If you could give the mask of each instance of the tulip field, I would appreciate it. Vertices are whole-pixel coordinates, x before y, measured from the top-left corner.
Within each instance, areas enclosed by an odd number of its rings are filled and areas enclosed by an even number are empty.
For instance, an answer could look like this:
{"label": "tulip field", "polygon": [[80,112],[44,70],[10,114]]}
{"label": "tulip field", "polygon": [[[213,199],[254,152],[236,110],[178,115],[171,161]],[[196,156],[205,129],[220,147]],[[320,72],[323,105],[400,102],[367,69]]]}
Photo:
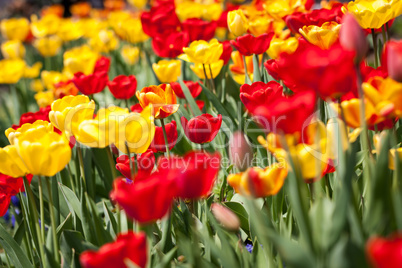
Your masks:
{"label": "tulip field", "polygon": [[191,0],[104,0],[101,7],[85,1],[64,1],[44,6],[45,1],[13,1],[13,5],[0,4],[1,55],[0,60],[0,267],[82,268],[208,267],[401,268],[402,262],[402,0],[355,0],[350,2],[301,0],[255,0],[251,1]]}

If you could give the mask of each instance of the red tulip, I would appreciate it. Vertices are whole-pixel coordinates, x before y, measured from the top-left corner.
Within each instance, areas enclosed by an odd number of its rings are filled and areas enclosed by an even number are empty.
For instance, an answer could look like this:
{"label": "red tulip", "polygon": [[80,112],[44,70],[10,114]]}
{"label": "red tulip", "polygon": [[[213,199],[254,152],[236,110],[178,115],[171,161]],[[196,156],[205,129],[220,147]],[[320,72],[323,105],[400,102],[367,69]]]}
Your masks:
{"label": "red tulip", "polygon": [[41,120],[50,122],[49,119],[49,113],[51,109],[51,108],[50,104],[49,106],[40,108],[39,111],[35,112],[30,112],[22,114],[20,118],[19,125],[12,125],[12,128],[16,130],[16,129],[20,128],[23,124],[30,123],[32,124],[33,123],[38,120]]}
{"label": "red tulip", "polygon": [[11,196],[8,195],[3,193],[0,193],[0,217],[4,216],[6,213],[9,207],[11,199]]}
{"label": "red tulip", "polygon": [[220,158],[219,153],[210,154],[202,152],[190,152],[182,157],[174,156],[169,158],[163,157],[158,161],[158,168],[159,172],[167,173],[166,179],[174,181],[176,189],[176,196],[185,199],[198,199],[207,196],[210,192],[216,179],[220,166]]}
{"label": "red tulip", "polygon": [[[149,148],[154,152],[166,152],[166,148],[162,127],[156,126],[155,126],[155,133],[154,138]],[[165,124],[165,128],[167,136],[169,150],[171,150],[176,144],[178,136],[177,128],[176,123],[173,119],[172,122],[167,124]]]}
{"label": "red tulip", "polygon": [[216,21],[211,21],[211,22],[196,18],[192,18],[190,19],[186,19],[186,20],[182,22],[183,31],[187,32],[189,37],[189,41],[191,42],[197,40],[205,40],[207,41],[213,38],[215,34],[215,32],[217,25]]}
{"label": "red tulip", "polygon": [[175,7],[174,2],[162,1],[154,5],[149,12],[143,12],[141,15],[141,21],[143,29],[145,33],[153,38],[164,35],[165,36],[180,29],[181,25],[179,20],[175,12]]}
{"label": "red tulip", "polygon": [[370,78],[378,76],[381,77],[385,78],[389,75],[388,74],[385,67],[381,66],[377,67],[376,69],[370,66],[366,66],[364,62],[363,61],[360,65],[360,70],[362,77],[363,82],[367,82]]}
{"label": "red tulip", "polygon": [[74,74],[74,78],[72,80],[75,85],[82,94],[89,95],[95,94],[100,92],[103,91],[106,86],[108,82],[108,76],[107,72],[103,71],[99,72],[96,72],[92,74],[88,75],[86,75],[80,72]]}
{"label": "red tulip", "polygon": [[142,106],[138,103],[136,104],[131,106],[130,109],[132,112],[141,113],[143,110]]}
{"label": "red tulip", "polygon": [[[135,174],[135,182],[145,179],[152,173],[155,163],[155,157],[152,151],[151,150],[147,150],[147,151],[137,156],[137,174]],[[126,178],[131,178],[130,160],[129,159],[127,155],[120,155],[116,160],[116,169],[119,170],[122,175]],[[131,160],[134,166],[135,163],[135,158],[131,156]]]}
{"label": "red tulip", "polygon": [[340,30],[339,36],[339,40],[344,49],[355,52],[356,54],[356,61],[359,62],[365,57],[367,53],[369,48],[365,33],[353,15],[347,13],[342,20],[342,26]]}
{"label": "red tulip", "polygon": [[267,83],[259,82],[255,82],[250,85],[249,84],[245,84],[240,87],[240,98],[243,103],[247,109],[251,112],[257,107],[264,104],[264,103],[268,103],[282,96],[283,88],[280,84],[275,81],[271,81]]}
{"label": "red tulip", "polygon": [[175,58],[179,55],[183,53],[183,47],[187,46],[189,42],[189,38],[187,32],[173,32],[166,35],[159,35],[152,39],[152,46],[155,53],[160,57],[171,58]]}
{"label": "red tulip", "polygon": [[96,61],[96,63],[94,69],[94,73],[97,72],[106,72],[106,74],[109,70],[111,62],[109,58],[102,56]]}
{"label": "red tulip", "polygon": [[126,268],[127,266],[124,260],[129,260],[139,267],[146,267],[147,259],[147,242],[145,233],[135,233],[131,230],[126,233],[118,235],[115,241],[104,245],[97,251],[93,251],[91,250],[83,252],[80,257],[80,263],[85,268],[108,268],[112,267],[117,268]]}
{"label": "red tulip", "polygon": [[[205,102],[201,100],[195,100],[195,101],[197,105],[200,110],[201,111],[202,111],[205,105]],[[187,110],[188,106],[187,103],[186,105],[185,103],[184,106]]]}
{"label": "red tulip", "polygon": [[383,66],[387,69],[389,76],[394,80],[400,82],[402,82],[402,41],[398,41],[392,40],[388,42],[385,45],[384,51],[382,55],[382,62]]}
{"label": "red tulip", "polygon": [[116,179],[114,183],[114,188],[110,194],[110,198],[120,206],[122,207],[128,216],[142,224],[150,223],[162,218],[170,211],[171,205],[176,192],[174,182],[171,180],[166,180],[167,175],[163,172],[153,172],[147,179],[138,181],[138,183],[134,178],[134,183],[129,183],[124,179]]}
{"label": "red tulip", "polygon": [[263,34],[257,37],[252,36],[254,35],[248,34],[237,37],[236,39],[231,41],[231,43],[239,52],[241,54],[245,56],[249,56],[253,54],[258,54],[256,55],[262,54],[267,51],[270,45],[270,43],[274,35],[274,33],[270,33],[268,34]]}
{"label": "red tulip", "polygon": [[[17,195],[20,192],[24,192],[25,190],[23,182],[23,178],[14,178],[0,173],[0,192],[8,195],[11,196]],[[33,176],[32,174],[28,174],[26,177],[28,181],[29,185],[31,181]]]}
{"label": "red tulip", "polygon": [[299,34],[299,29],[305,26],[315,25],[320,27],[323,23],[332,21],[340,23],[343,16],[343,12],[341,10],[343,4],[339,3],[333,5],[331,9],[327,9],[323,8],[310,11],[302,13],[303,12],[295,12],[292,14],[285,17],[285,21],[289,29],[293,32]]}
{"label": "red tulip", "polygon": [[369,240],[366,246],[366,251],[370,261],[375,268],[381,268],[402,267],[402,234],[397,234],[392,237],[388,239],[379,237],[373,238]]}
{"label": "red tulip", "polygon": [[259,106],[254,109],[254,115],[258,116],[257,120],[270,132],[278,133],[283,132],[286,134],[291,134],[297,132],[301,132],[305,126],[307,126],[310,121],[315,109],[316,103],[316,94],[312,91],[305,91],[303,92],[297,93],[291,97],[275,95],[276,98],[265,104]]}
{"label": "red tulip", "polygon": [[219,131],[222,121],[222,116],[219,114],[216,118],[209,114],[203,114],[193,118],[188,121],[185,117],[181,117],[181,123],[184,130],[185,134],[189,140],[195,143],[201,144],[211,142],[215,137]]}
{"label": "red tulip", "polygon": [[274,61],[270,60],[265,65],[270,75],[283,80],[285,84],[294,92],[304,91],[313,89],[319,94],[322,99],[333,98],[338,98],[351,91],[357,91],[356,75],[354,61],[355,52],[345,51],[340,44],[335,44],[326,51],[318,47],[301,41],[297,50],[292,54],[283,53]]}
{"label": "red tulip", "polygon": [[[190,92],[193,98],[196,98],[201,93],[202,89],[202,88],[198,82],[188,81],[184,81],[185,86],[186,85]],[[170,84],[177,97],[184,99],[185,99],[185,96],[181,87],[180,83],[176,82],[175,82],[170,83]]]}
{"label": "red tulip", "polygon": [[124,75],[119,75],[114,78],[113,81],[109,81],[107,85],[108,85],[110,91],[116,99],[129,99],[134,96],[136,91],[137,85],[137,80],[135,76],[133,75],[126,76]]}
{"label": "red tulip", "polygon": [[231,42],[227,40],[222,42],[221,42],[223,46],[223,53],[221,54],[220,59],[224,61],[224,65],[226,65],[229,61],[231,57],[232,51],[233,51],[232,47],[230,43]]}

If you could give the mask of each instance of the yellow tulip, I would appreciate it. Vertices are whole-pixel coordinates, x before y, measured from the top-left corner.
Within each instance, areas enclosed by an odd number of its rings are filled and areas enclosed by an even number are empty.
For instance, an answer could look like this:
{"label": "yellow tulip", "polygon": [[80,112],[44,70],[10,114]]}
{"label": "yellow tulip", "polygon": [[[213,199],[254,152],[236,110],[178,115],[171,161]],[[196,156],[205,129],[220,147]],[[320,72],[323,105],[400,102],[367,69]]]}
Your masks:
{"label": "yellow tulip", "polygon": [[273,38],[271,41],[269,49],[267,51],[268,54],[271,59],[277,59],[281,53],[285,52],[286,53],[291,54],[296,50],[298,46],[298,42],[297,38],[293,37],[288,38],[284,40],[279,38]]}
{"label": "yellow tulip", "polygon": [[249,18],[248,22],[249,32],[255,36],[258,36],[268,32],[268,28],[273,21],[273,19],[268,16],[265,14],[261,16],[256,16]]}
{"label": "yellow tulip", "polygon": [[[347,125],[353,128],[357,128],[361,127],[360,116],[360,104],[361,100],[354,97],[353,99],[342,101],[341,105]],[[365,119],[368,125],[374,125],[384,120],[384,118],[377,114],[373,105],[366,97],[365,100]],[[335,109],[339,111],[339,106]],[[337,113],[340,114],[340,112]]]}
{"label": "yellow tulip", "polygon": [[348,12],[352,13],[362,28],[369,29],[377,29],[379,28],[393,18],[395,10],[392,9],[391,0],[356,0],[348,3],[347,7],[342,7],[342,11],[345,13]]}
{"label": "yellow tulip", "polygon": [[17,40],[10,40],[1,44],[1,51],[4,58],[9,59],[13,59],[24,58],[25,54],[25,48],[21,41]]}
{"label": "yellow tulip", "polygon": [[65,52],[63,56],[64,67],[64,71],[73,75],[73,74],[77,72],[81,72],[87,75],[93,73],[94,67],[96,62],[99,57],[99,54],[86,45],[81,46],[73,48]]}
{"label": "yellow tulip", "polygon": [[78,21],[84,37],[87,38],[91,38],[95,36],[102,30],[104,30],[108,28],[108,24],[106,21],[93,18],[83,18]]}
{"label": "yellow tulip", "polygon": [[21,177],[31,172],[29,172],[29,171],[23,162],[18,153],[17,149],[15,145],[9,145],[2,148],[0,148],[0,173],[16,178]]}
{"label": "yellow tulip", "polygon": [[[389,118],[402,117],[402,83],[397,82],[390,78],[375,77],[366,83],[363,83],[362,87],[366,97],[374,106],[374,108],[379,114]],[[376,84],[376,87],[372,86]]]}
{"label": "yellow tulip", "polygon": [[152,69],[153,69],[160,82],[165,83],[169,83],[174,82],[177,80],[181,73],[181,61],[179,60],[160,60],[159,62],[152,65]]}
{"label": "yellow tulip", "polygon": [[170,84],[166,84],[157,86],[153,85],[148,87],[144,87],[141,91],[137,91],[136,95],[142,107],[145,108],[151,104],[153,105],[154,112],[155,118],[160,119],[165,118],[178,111],[179,105],[177,102],[176,96]]}
{"label": "yellow tulip", "polygon": [[93,116],[95,108],[95,104],[93,100],[89,100],[88,96],[82,95],[75,96],[66,96],[53,102],[51,105],[51,110],[49,113],[49,118],[51,123],[57,128],[61,131],[66,133],[68,136],[75,135],[78,131],[79,124],[85,120],[93,119]]}
{"label": "yellow tulip", "polygon": [[316,25],[305,26],[299,30],[300,33],[306,40],[322,49],[327,49],[338,40],[339,34],[340,29],[341,25],[335,22],[324,22],[321,27],[315,26]]}
{"label": "yellow tulip", "polygon": [[186,61],[201,64],[210,64],[218,62],[223,51],[223,45],[216,40],[217,39],[213,39],[208,42],[203,40],[195,41],[192,42],[189,47],[183,48],[183,54],[178,57]]}
{"label": "yellow tulip", "polygon": [[133,44],[140,43],[141,43],[149,39],[150,37],[143,32],[141,21],[139,18],[130,18],[126,19],[121,19],[116,22],[112,24],[113,29],[119,37]]}
{"label": "yellow tulip", "polygon": [[249,27],[247,18],[245,16],[242,10],[236,10],[228,12],[227,18],[228,26],[230,32],[237,37],[242,35],[246,33]]}
{"label": "yellow tulip", "polygon": [[9,141],[11,145],[15,145],[15,140],[20,136],[26,132],[29,131],[34,128],[44,128],[47,132],[53,131],[53,127],[52,124],[46,121],[40,120],[38,120],[33,123],[28,123],[24,124],[20,127],[18,129],[8,128],[5,132],[5,134]]}
{"label": "yellow tulip", "polygon": [[[211,71],[212,73],[212,78],[216,78],[219,74],[224,64],[224,60],[220,60],[216,62],[209,65],[205,65],[205,69],[207,76],[207,78],[211,79]],[[204,67],[203,64],[194,64],[196,65],[191,65],[190,67],[195,74],[201,79],[205,79]]]}
{"label": "yellow tulip", "polygon": [[155,129],[154,122],[154,118],[152,114],[153,107],[149,105],[140,113],[131,113],[126,116],[119,121],[119,124],[117,129],[116,138],[114,142],[116,146],[119,150],[123,152],[127,152],[126,145],[129,149],[130,153],[142,153],[146,151],[150,145],[154,137]]}
{"label": "yellow tulip", "polygon": [[19,59],[2,59],[4,60],[0,60],[0,84],[14,84],[18,82],[22,76],[23,76],[26,64],[23,60]]}
{"label": "yellow tulip", "polygon": [[232,186],[236,191],[242,195],[255,197],[256,198],[269,196],[277,194],[282,187],[285,179],[288,173],[286,169],[280,166],[280,164],[276,163],[264,169],[257,167],[253,167],[249,168],[244,172],[236,174],[230,174],[227,178],[228,184]]}
{"label": "yellow tulip", "polygon": [[[402,148],[399,148],[395,149],[391,149],[389,152],[389,168],[393,170],[396,170],[396,164],[399,163],[399,166],[401,162],[402,164]],[[398,160],[398,162],[395,161]]]}
{"label": "yellow tulip", "polygon": [[84,35],[84,31],[82,27],[82,24],[78,21],[74,21],[71,19],[64,19],[60,21],[60,24],[56,34],[59,38],[65,42],[76,40],[80,38]]}
{"label": "yellow tulip", "polygon": [[270,16],[277,20],[281,20],[287,15],[289,15],[295,12],[301,12],[306,11],[305,6],[304,6],[307,1],[308,0],[269,0],[271,1],[267,1],[263,4],[264,8]]}
{"label": "yellow tulip", "polygon": [[[238,51],[234,51],[231,55],[231,58],[233,62],[234,63],[229,66],[229,68],[233,75],[233,79],[239,84],[241,84],[241,85],[245,83],[246,71],[244,60],[242,56]],[[248,76],[250,77],[251,81],[253,81],[253,56],[246,56],[245,58],[247,69]],[[261,57],[259,60],[261,61]]]}
{"label": "yellow tulip", "polygon": [[138,60],[140,55],[140,51],[138,47],[130,46],[131,45],[126,45],[122,47],[121,52],[123,59],[126,63],[130,65],[134,65]]}
{"label": "yellow tulip", "polygon": [[35,92],[40,92],[44,90],[44,87],[41,79],[35,79],[31,81],[30,85],[30,89]]}
{"label": "yellow tulip", "polygon": [[134,7],[135,7],[141,10],[142,9],[144,8],[147,3],[147,0],[128,0],[128,3]]}
{"label": "yellow tulip", "polygon": [[24,41],[28,35],[29,33],[29,29],[30,27],[28,19],[24,18],[11,18],[9,19],[5,19],[1,21],[1,32],[4,38],[11,40]]}
{"label": "yellow tulip", "polygon": [[208,4],[204,4],[203,6],[201,18],[208,21],[218,20],[222,14],[223,11],[222,6],[220,3],[212,3]]}
{"label": "yellow tulip", "polygon": [[53,36],[45,37],[37,39],[33,42],[33,46],[37,49],[42,56],[47,57],[51,57],[57,55],[60,50],[62,44],[62,40],[58,37],[54,35]]}
{"label": "yellow tulip", "polygon": [[101,30],[98,34],[98,35],[92,37],[89,41],[90,46],[96,51],[99,52],[107,53],[114,50],[118,48],[119,44],[119,41],[112,30]]}
{"label": "yellow tulip", "polygon": [[78,126],[78,130],[74,134],[77,141],[86,146],[97,148],[104,148],[115,142],[116,138],[116,130],[119,126],[119,121],[125,118],[129,114],[128,109],[124,109],[116,106],[111,106],[111,107],[99,109],[96,115],[95,119],[90,119],[82,121]]}
{"label": "yellow tulip", "polygon": [[43,91],[35,94],[34,97],[37,103],[40,108],[49,106],[54,100],[54,95],[53,91]]}
{"label": "yellow tulip", "polygon": [[42,64],[41,62],[37,62],[30,66],[26,66],[25,68],[23,77],[28,78],[34,78],[38,77],[42,68]]}
{"label": "yellow tulip", "polygon": [[183,21],[190,18],[201,18],[203,14],[203,9],[202,7],[203,5],[199,3],[190,1],[184,1],[182,2],[177,4],[175,10],[177,15],[181,22],[182,21]]}
{"label": "yellow tulip", "polygon": [[42,71],[41,73],[41,77],[44,87],[49,90],[54,90],[55,88],[55,86],[54,85],[60,82],[63,82],[68,81],[68,78],[62,73],[55,71]]}
{"label": "yellow tulip", "polygon": [[402,13],[402,1],[398,0],[391,0],[390,2],[392,6],[392,10],[394,10],[394,14],[393,17],[395,18],[401,15]]}
{"label": "yellow tulip", "polygon": [[33,35],[37,38],[42,38],[48,36],[53,35],[57,33],[60,27],[61,22],[61,18],[54,14],[49,14],[44,16],[40,19],[38,19],[36,15],[32,15],[31,18],[31,30]]}
{"label": "yellow tulip", "polygon": [[43,176],[53,176],[64,168],[69,162],[71,158],[71,149],[69,145],[69,142],[64,135],[60,135],[53,131],[49,131],[43,128],[31,128],[22,133],[18,137],[15,142],[16,147],[19,155],[31,174]]}

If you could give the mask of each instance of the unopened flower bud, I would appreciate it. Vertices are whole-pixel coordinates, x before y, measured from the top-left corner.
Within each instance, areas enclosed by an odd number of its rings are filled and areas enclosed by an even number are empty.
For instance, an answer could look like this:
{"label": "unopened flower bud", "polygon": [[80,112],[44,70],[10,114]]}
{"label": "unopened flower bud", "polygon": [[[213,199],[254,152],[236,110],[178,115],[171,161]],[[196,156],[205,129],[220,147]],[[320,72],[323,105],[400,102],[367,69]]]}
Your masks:
{"label": "unopened flower bud", "polygon": [[216,203],[215,203],[211,205],[211,207],[212,213],[219,223],[220,223],[227,229],[231,231],[236,231],[239,229],[240,225],[240,221],[236,214],[231,211],[231,210],[224,206]]}
{"label": "unopened flower bud", "polygon": [[230,32],[237,37],[242,35],[246,33],[248,29],[248,21],[244,14],[242,10],[238,9],[240,10],[234,10],[229,12],[227,17],[228,27]]}
{"label": "unopened flower bud", "polygon": [[231,163],[237,168],[241,171],[245,170],[249,167],[250,167],[252,162],[253,156],[253,151],[245,137],[244,133],[240,131],[236,131],[232,136],[229,142],[230,155]]}
{"label": "unopened flower bud", "polygon": [[359,62],[364,58],[367,53],[368,49],[368,44],[365,33],[364,31],[356,20],[353,15],[349,14],[345,14],[342,20],[342,25],[340,30],[339,37],[340,42],[344,49],[356,52],[356,61]]}

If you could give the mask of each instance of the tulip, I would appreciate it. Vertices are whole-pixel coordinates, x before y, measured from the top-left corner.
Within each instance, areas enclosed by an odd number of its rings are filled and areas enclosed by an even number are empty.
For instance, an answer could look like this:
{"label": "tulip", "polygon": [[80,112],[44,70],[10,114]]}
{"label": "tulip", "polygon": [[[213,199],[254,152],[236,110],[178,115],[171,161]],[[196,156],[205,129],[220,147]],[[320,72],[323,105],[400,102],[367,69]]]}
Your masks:
{"label": "tulip", "polygon": [[41,73],[41,77],[43,84],[47,90],[55,90],[55,84],[57,84],[61,82],[67,82],[68,80],[68,78],[62,73],[54,71],[42,71]]}
{"label": "tulip", "polygon": [[17,149],[15,145],[9,145],[2,148],[0,148],[0,173],[10,176],[15,178],[24,176],[30,172],[19,155]]}
{"label": "tulip", "polygon": [[[134,174],[136,182],[146,179],[152,172],[154,168],[155,162],[155,156],[151,150],[147,150],[147,151],[143,153],[137,157],[137,174]],[[116,169],[120,171],[122,175],[126,178],[132,179],[132,172],[130,166],[130,160],[135,165],[135,158],[131,156],[131,160],[127,155],[120,155],[116,160]]]}
{"label": "tulip", "polygon": [[141,15],[141,20],[143,31],[148,35],[152,37],[161,36],[165,36],[172,32],[176,32],[180,26],[180,22],[176,14],[175,9],[175,4],[171,2],[164,2],[152,7],[149,12],[143,12]]}
{"label": "tulip", "polygon": [[264,169],[253,167],[249,168],[244,172],[236,174],[230,174],[227,179],[229,185],[230,185],[234,188],[236,192],[246,196],[251,196],[255,198],[270,196],[277,194],[282,187],[285,179],[287,175],[287,170],[284,168],[279,166],[279,164],[274,164]]}
{"label": "tulip", "polygon": [[402,237],[400,234],[396,234],[389,238],[374,237],[369,240],[366,245],[366,252],[371,263],[374,267],[378,268],[397,267],[401,267],[402,265],[401,253],[402,249]]}
{"label": "tulip", "polygon": [[0,217],[3,217],[6,213],[8,210],[10,204],[11,198],[9,195],[2,193],[0,193]]}
{"label": "tulip", "polygon": [[34,41],[33,45],[43,57],[51,57],[57,55],[60,50],[62,44],[62,40],[59,37],[55,36],[48,36],[50,37],[45,37],[37,39]]}
{"label": "tulip", "polygon": [[353,51],[356,53],[356,59],[358,63],[365,57],[367,53],[369,48],[365,33],[356,20],[352,15],[346,14],[342,20],[342,25],[341,29],[339,33],[339,40],[341,44],[346,50]]}
{"label": "tulip", "polygon": [[229,153],[231,161],[231,162],[234,166],[240,170],[244,170],[251,166],[251,163],[253,159],[253,151],[249,144],[249,143],[245,137],[245,134],[240,131],[235,131],[229,141]]}
{"label": "tulip", "polygon": [[[224,60],[220,60],[207,66],[204,65],[200,63],[199,64],[191,65],[190,67],[193,72],[201,79],[211,79],[211,71],[212,73],[212,77],[213,79],[217,77],[219,74],[224,64]],[[205,72],[203,71],[205,67],[205,71]],[[205,74],[206,71],[206,75],[208,76],[205,76]]]}
{"label": "tulip", "polygon": [[41,80],[42,79],[35,79],[31,81],[30,86],[29,88],[33,91],[36,92],[40,92],[44,90],[44,86]]}
{"label": "tulip", "polygon": [[189,18],[191,19],[187,19],[182,22],[183,31],[187,32],[189,36],[189,41],[192,42],[198,40],[203,40],[207,41],[213,38],[215,34],[215,32],[217,25],[216,21],[204,21],[198,18]]}
{"label": "tulip", "polygon": [[171,58],[175,58],[183,53],[183,48],[187,46],[189,41],[189,35],[185,32],[172,32],[167,35],[163,36],[156,36],[152,41],[152,46],[155,53],[157,55],[160,57]]}
{"label": "tulip", "polygon": [[84,45],[80,47],[75,47],[71,49],[66,51],[63,56],[64,70],[68,73],[74,74],[78,72],[81,72],[87,75],[92,74],[94,70],[95,65],[99,57],[99,54],[91,49],[88,45]]}
{"label": "tulip", "polygon": [[4,60],[0,60],[0,84],[13,84],[17,83],[20,79],[23,76],[26,64],[23,60],[19,59],[2,59]]}
{"label": "tulip", "polygon": [[119,44],[119,40],[115,34],[112,30],[106,30],[102,29],[97,35],[92,37],[89,41],[89,43],[92,49],[97,52],[108,53],[118,48]]}
{"label": "tulip", "polygon": [[[162,127],[156,126],[155,127],[155,135],[150,147],[151,150],[156,153],[159,152],[166,152],[166,148],[163,131]],[[172,122],[167,124],[165,124],[165,129],[166,131],[169,150],[171,150],[176,144],[178,136],[177,128],[176,123],[173,119]]]}
{"label": "tulip", "polygon": [[30,66],[25,66],[25,68],[23,76],[25,78],[37,78],[39,75],[42,68],[42,64],[41,62],[37,62]]}
{"label": "tulip", "polygon": [[222,42],[221,43],[223,47],[223,51],[219,59],[224,61],[224,65],[228,64],[229,60],[230,60],[232,51],[233,51],[232,47],[230,43],[231,42],[227,40]]}
{"label": "tulip", "polygon": [[143,268],[146,267],[147,261],[147,241],[145,233],[135,233],[130,231],[124,234],[119,234],[114,242],[108,243],[104,245],[97,251],[89,250],[82,253],[80,257],[80,262],[83,268],[103,268],[110,267],[123,268],[127,267],[127,260],[137,267]]}
{"label": "tulip", "polygon": [[273,0],[264,4],[264,8],[268,14],[269,15],[275,19],[280,20],[286,16],[292,14],[296,12],[303,12],[310,8],[314,2],[306,0],[301,1],[287,0]]}
{"label": "tulip", "polygon": [[184,60],[190,62],[201,64],[212,64],[218,62],[223,51],[223,47],[221,43],[220,43],[215,39],[210,40],[212,41],[207,42],[203,40],[195,41],[191,43],[189,47],[183,48],[183,51],[185,54],[180,55],[179,58]]}
{"label": "tulip", "polygon": [[31,30],[33,35],[37,38],[41,38],[52,35],[55,35],[58,31],[60,27],[61,22],[61,18],[58,16],[54,14],[49,14],[42,16],[39,20],[36,15],[32,15],[31,18]]}
{"label": "tulip", "polygon": [[175,94],[170,85],[161,85],[157,86],[153,86],[145,87],[140,91],[136,91],[136,95],[142,107],[144,108],[151,104],[153,105],[155,118],[158,119],[166,118],[177,111],[179,107],[177,103]]}
{"label": "tulip", "polygon": [[174,156],[169,158],[165,157],[160,158],[157,167],[159,173],[165,174],[165,180],[174,182],[175,187],[175,196],[185,199],[197,199],[206,197],[211,191],[220,168],[220,158],[219,153],[210,154],[202,152],[190,152],[182,157]]}
{"label": "tulip", "polygon": [[402,148],[399,148],[395,149],[391,149],[389,152],[389,165],[388,165],[390,169],[394,170],[398,169],[395,167],[401,163],[402,163]]}
{"label": "tulip", "polygon": [[338,39],[340,29],[341,25],[335,22],[326,22],[320,27],[314,25],[306,26],[299,30],[300,34],[309,42],[323,49],[329,49]]}
{"label": "tulip", "polygon": [[46,107],[41,108],[36,112],[30,112],[22,114],[20,118],[19,125],[12,125],[12,128],[16,130],[16,129],[20,128],[23,124],[30,123],[32,124],[33,123],[38,120],[46,121],[50,122],[49,117],[49,113],[51,109],[50,105]]}
{"label": "tulip", "polygon": [[11,41],[6,41],[1,44],[1,51],[4,58],[9,59],[13,59],[24,58],[25,54],[25,48],[21,41],[15,40],[9,40]]}
{"label": "tulip", "polygon": [[242,10],[233,10],[235,11],[230,11],[227,15],[227,25],[231,33],[236,36],[240,36],[246,33],[248,29],[248,22]]}
{"label": "tulip", "polygon": [[165,83],[176,82],[181,73],[181,61],[179,60],[160,60],[159,62],[152,65],[152,69],[153,69],[160,82]]}
{"label": "tulip", "polygon": [[257,37],[252,36],[251,34],[247,34],[243,36],[239,37],[236,38],[236,40],[232,40],[231,43],[243,56],[249,56],[253,54],[259,55],[265,53],[268,49],[270,45],[271,40],[275,34],[271,33],[269,34],[264,34]]}
{"label": "tulip", "polygon": [[28,19],[24,18],[11,18],[9,19],[3,19],[1,22],[1,32],[4,38],[5,38],[9,40],[13,40],[24,41],[28,35],[30,30],[29,29],[29,23]]}
{"label": "tulip", "polygon": [[67,42],[76,40],[80,38],[84,35],[84,30],[81,23],[78,21],[73,20],[71,18],[67,19],[64,19],[60,20],[60,24],[56,34],[63,42]]}
{"label": "tulip", "polygon": [[109,58],[104,56],[102,56],[97,59],[97,60],[94,67],[94,73],[99,72],[105,72],[107,73],[109,71],[111,62]]}
{"label": "tulip", "polygon": [[282,97],[283,93],[283,88],[280,84],[275,81],[271,81],[267,83],[259,82],[255,82],[250,85],[245,84],[240,87],[240,98],[243,103],[248,111],[250,111],[252,114],[256,107],[260,106]]}
{"label": "tulip", "polygon": [[382,57],[382,62],[389,74],[390,78],[391,78],[396,81],[401,82],[402,82],[402,41],[397,41],[391,40],[393,41],[390,41],[385,44],[385,48]]}
{"label": "tulip", "polygon": [[126,45],[124,46],[123,46],[121,50],[121,54],[125,62],[130,65],[134,65],[138,60],[140,55],[140,51],[137,47]]}
{"label": "tulip", "polygon": [[8,128],[5,132],[5,134],[9,141],[11,145],[14,145],[16,140],[20,136],[24,133],[32,129],[32,128],[39,129],[43,129],[48,132],[49,132],[53,131],[53,127],[51,123],[48,121],[38,120],[32,123],[27,123],[16,129],[12,128]]}
{"label": "tulip", "polygon": [[170,211],[173,198],[175,194],[175,186],[173,180],[166,180],[166,174],[159,172],[155,172],[146,179],[137,182],[134,177],[134,183],[129,183],[122,179],[116,179],[114,183],[114,188],[110,194],[111,200],[117,203],[125,212],[127,216],[135,220],[141,224],[148,224],[164,217]]}
{"label": "tulip", "polygon": [[91,74],[87,75],[81,72],[76,72],[73,77],[72,81],[79,91],[83,94],[88,95],[92,95],[97,93],[102,92],[108,83],[108,76],[107,72],[95,72]]}
{"label": "tulip", "polygon": [[394,14],[389,1],[385,0],[356,0],[348,3],[346,7],[342,7],[342,11],[345,13],[352,13],[362,28],[367,29],[377,29],[382,27],[386,23],[392,19]]}
{"label": "tulip", "polygon": [[[2,174],[0,174],[0,192],[4,193],[9,196],[14,196],[21,192],[25,192],[24,184],[23,183],[23,178],[21,177],[16,178]],[[31,181],[33,176],[29,173],[26,177],[29,185]]]}
{"label": "tulip", "polygon": [[[251,78],[249,79],[253,80],[253,72],[254,68],[253,63],[253,56],[245,56],[243,59],[242,55],[238,52],[240,51],[233,51],[231,55],[232,61],[233,59],[233,64],[229,66],[229,68],[233,75],[234,80],[239,84],[243,85],[245,82],[246,72],[246,68],[247,70],[247,75]],[[244,62],[244,58],[245,58],[245,64]]]}
{"label": "tulip", "polygon": [[54,96],[54,92],[50,91],[43,91],[35,94],[34,97],[37,103],[40,108],[46,107],[52,104],[52,103],[55,99]]}
{"label": "tulip", "polygon": [[76,96],[66,96],[53,102],[51,106],[51,110],[49,113],[49,118],[52,125],[61,131],[74,136],[78,131],[79,126],[83,121],[92,119],[95,108],[95,104],[93,100],[89,100],[87,96],[80,95]]}
{"label": "tulip", "polygon": [[30,173],[34,175],[47,176],[51,177],[63,169],[64,169],[70,160],[71,156],[71,149],[68,141],[65,136],[56,133],[52,131],[50,132],[43,128],[32,128],[18,136],[15,142],[15,146],[23,162],[26,166]]}
{"label": "tulip", "polygon": [[184,130],[185,134],[189,140],[195,143],[201,144],[205,143],[210,142],[215,138],[219,131],[222,123],[222,117],[219,113],[216,118],[209,114],[204,114],[193,118],[188,121],[185,117],[181,117],[181,123]]}
{"label": "tulip", "polygon": [[296,50],[298,46],[298,40],[294,37],[290,37],[286,39],[282,40],[284,39],[276,38],[275,37],[271,40],[269,48],[267,51],[267,53],[271,59],[277,59],[281,53],[286,52],[284,53],[290,54],[294,53]]}
{"label": "tulip", "polygon": [[[259,36],[268,32],[270,28],[274,28],[274,20],[267,14],[259,14],[257,10],[257,12],[251,12],[248,10],[244,10],[249,17],[248,18],[248,32],[255,36]],[[250,13],[252,14],[247,14]]]}
{"label": "tulip", "polygon": [[121,20],[117,23],[113,29],[119,37],[133,44],[141,43],[144,42],[150,38],[147,34],[144,33],[143,28],[141,24],[141,20],[138,18],[133,18],[129,17],[131,18]]}
{"label": "tulip", "polygon": [[137,80],[135,76],[133,75],[126,76],[124,75],[118,75],[120,76],[116,76],[113,80],[108,82],[107,84],[110,91],[116,99],[129,99],[135,95],[137,86]]}
{"label": "tulip", "polygon": [[231,231],[235,231],[239,230],[240,226],[240,221],[236,214],[226,207],[222,205],[215,203],[211,204],[211,209],[212,213],[217,220],[217,221],[223,225],[223,227]]}
{"label": "tulip", "polygon": [[[197,82],[189,81],[183,81],[185,85],[186,85],[192,96],[194,98],[198,97],[202,90],[202,89],[201,85]],[[170,84],[177,97],[182,98],[180,99],[185,99],[185,96],[181,87],[180,83],[176,82],[175,82],[170,83]]]}

